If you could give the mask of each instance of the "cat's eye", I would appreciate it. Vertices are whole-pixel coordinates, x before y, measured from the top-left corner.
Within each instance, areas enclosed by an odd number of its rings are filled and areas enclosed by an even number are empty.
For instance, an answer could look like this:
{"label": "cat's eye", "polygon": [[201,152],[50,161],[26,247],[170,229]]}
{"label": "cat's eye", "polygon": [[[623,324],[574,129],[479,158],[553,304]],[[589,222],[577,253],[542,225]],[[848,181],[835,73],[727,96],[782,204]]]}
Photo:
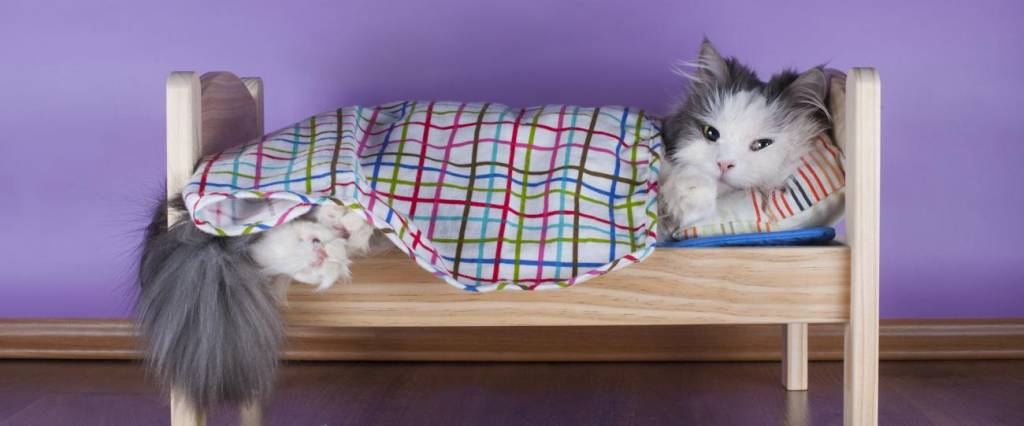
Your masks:
{"label": "cat's eye", "polygon": [[702,125],[701,128],[702,134],[708,141],[713,142],[717,141],[720,136],[719,132],[716,128],[709,125]]}
{"label": "cat's eye", "polygon": [[762,139],[758,139],[752,142],[750,146],[751,151],[758,151],[767,147],[771,145],[774,141],[771,139],[764,138]]}
{"label": "cat's eye", "polygon": [[321,240],[318,238],[314,238],[310,241],[314,244],[321,244]]}

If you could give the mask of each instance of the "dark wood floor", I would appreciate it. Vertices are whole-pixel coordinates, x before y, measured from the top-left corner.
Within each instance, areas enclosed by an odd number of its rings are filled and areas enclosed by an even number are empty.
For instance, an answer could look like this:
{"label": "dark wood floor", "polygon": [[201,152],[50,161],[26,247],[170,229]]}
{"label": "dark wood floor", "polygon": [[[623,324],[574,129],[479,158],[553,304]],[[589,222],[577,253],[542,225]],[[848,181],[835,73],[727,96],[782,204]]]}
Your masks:
{"label": "dark wood floor", "polygon": [[[785,392],[778,383],[779,367],[776,363],[348,363],[291,364],[283,369],[275,398],[267,405],[266,418],[271,425],[642,425],[824,425],[841,424],[842,363],[811,363],[809,392]],[[155,425],[168,423],[168,407],[137,364],[112,362],[0,361],[0,425]],[[880,409],[882,425],[1024,425],[1024,361],[931,362],[885,362],[881,366]],[[221,410],[212,415],[210,425],[235,424],[233,410]]]}

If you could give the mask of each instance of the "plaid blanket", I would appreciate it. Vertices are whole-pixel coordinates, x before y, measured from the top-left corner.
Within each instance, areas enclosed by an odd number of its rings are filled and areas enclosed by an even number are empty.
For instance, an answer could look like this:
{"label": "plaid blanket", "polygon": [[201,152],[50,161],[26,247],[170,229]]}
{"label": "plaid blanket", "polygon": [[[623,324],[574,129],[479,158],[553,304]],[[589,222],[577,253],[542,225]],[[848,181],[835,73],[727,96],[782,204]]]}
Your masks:
{"label": "plaid blanket", "polygon": [[401,102],[369,107],[353,106],[317,115],[245,145],[205,157],[183,193],[194,223],[205,231],[228,237],[262,231],[300,216],[318,204],[335,201],[363,211],[369,221],[424,268],[453,285],[472,291],[566,287],[644,259],[655,245],[657,175],[661,140],[654,121],[638,110],[622,107],[587,108],[557,104],[520,109],[489,103]]}

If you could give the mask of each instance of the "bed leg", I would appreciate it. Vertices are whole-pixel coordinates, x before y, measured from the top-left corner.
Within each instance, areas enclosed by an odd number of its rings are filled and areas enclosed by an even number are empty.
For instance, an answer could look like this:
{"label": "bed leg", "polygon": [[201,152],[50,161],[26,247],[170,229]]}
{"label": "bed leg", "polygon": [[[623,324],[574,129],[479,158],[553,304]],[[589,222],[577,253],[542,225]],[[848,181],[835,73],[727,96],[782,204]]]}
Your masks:
{"label": "bed leg", "polygon": [[846,210],[847,239],[851,250],[851,264],[850,317],[845,330],[844,353],[844,426],[878,425],[878,404],[879,251],[880,225],[880,85],[877,71],[867,68],[855,68],[848,74],[846,95],[848,168]]}
{"label": "bed leg", "polygon": [[186,398],[178,391],[172,390],[170,396],[171,422],[171,426],[206,426],[205,414],[201,412]]}
{"label": "bed leg", "polygon": [[258,426],[262,425],[262,407],[259,401],[252,401],[242,405],[240,409],[240,426]]}
{"label": "bed leg", "polygon": [[808,323],[791,323],[783,326],[782,375],[782,384],[788,391],[802,391],[807,390],[808,352]]}

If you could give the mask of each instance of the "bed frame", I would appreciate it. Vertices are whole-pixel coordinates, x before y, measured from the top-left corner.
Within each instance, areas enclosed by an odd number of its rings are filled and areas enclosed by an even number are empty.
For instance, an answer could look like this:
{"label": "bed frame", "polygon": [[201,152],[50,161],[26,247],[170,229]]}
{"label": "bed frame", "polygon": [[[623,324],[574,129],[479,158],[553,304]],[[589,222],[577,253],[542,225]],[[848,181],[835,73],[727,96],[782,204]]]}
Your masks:
{"label": "bed frame", "polygon": [[[783,337],[782,384],[790,391],[807,390],[808,323],[845,323],[844,386],[844,425],[877,425],[880,162],[880,82],[875,69],[855,67],[846,75],[845,128],[837,136],[847,153],[846,242],[830,246],[800,247],[658,249],[644,262],[594,279],[582,285],[558,291],[469,293],[441,282],[400,254],[358,260],[353,266],[354,282],[317,293],[308,286],[293,285],[288,290],[284,315],[288,324],[345,327],[517,326],[580,326],[694,324],[780,324]],[[263,135],[263,86],[260,77],[240,78],[226,72],[208,73],[199,78],[195,72],[173,72],[167,79],[167,196],[176,195],[189,178],[202,154]],[[171,390],[172,425],[203,425],[206,417]],[[262,423],[259,400],[241,408],[241,423],[253,425]]]}

